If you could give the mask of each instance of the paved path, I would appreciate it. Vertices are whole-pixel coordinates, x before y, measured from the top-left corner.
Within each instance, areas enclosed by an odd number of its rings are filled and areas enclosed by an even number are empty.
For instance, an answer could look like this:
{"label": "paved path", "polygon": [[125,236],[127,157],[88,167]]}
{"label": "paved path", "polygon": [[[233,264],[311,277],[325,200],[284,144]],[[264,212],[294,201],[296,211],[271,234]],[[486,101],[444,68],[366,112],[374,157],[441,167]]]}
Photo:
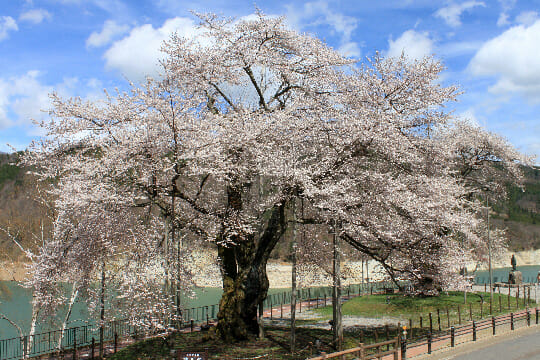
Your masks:
{"label": "paved path", "polygon": [[450,348],[447,350],[443,350],[433,354],[420,356],[413,358],[417,360],[482,360],[486,359],[505,360],[540,360],[540,327],[534,326],[529,328],[522,328],[510,333],[495,336],[473,343],[468,343],[455,348]]}

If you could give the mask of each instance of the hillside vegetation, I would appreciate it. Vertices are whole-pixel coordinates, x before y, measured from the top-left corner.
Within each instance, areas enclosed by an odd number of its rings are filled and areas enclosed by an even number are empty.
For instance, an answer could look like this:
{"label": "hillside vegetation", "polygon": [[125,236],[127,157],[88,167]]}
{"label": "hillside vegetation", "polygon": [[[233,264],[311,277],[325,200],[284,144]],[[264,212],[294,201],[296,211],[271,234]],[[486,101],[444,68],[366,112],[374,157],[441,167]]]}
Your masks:
{"label": "hillside vegetation", "polygon": [[[35,183],[27,173],[27,169],[23,169],[16,165],[17,154],[10,154],[0,153],[0,228],[10,228],[24,247],[35,247],[39,239],[33,235],[40,234],[42,226],[45,231],[51,227],[46,215],[46,208],[37,200],[38,194]],[[525,168],[526,181],[524,190],[512,184],[508,185],[508,199],[496,205],[492,214],[494,226],[508,229],[509,247],[511,251],[527,250],[540,248],[540,167],[534,168]],[[17,246],[4,232],[0,231],[0,261],[13,261],[19,259],[22,255]],[[277,245],[272,257],[286,259],[289,252],[290,244],[286,241]]]}
{"label": "hillside vegetation", "polygon": [[22,245],[26,248],[36,248],[40,241],[40,233],[45,233],[50,229],[51,225],[50,220],[46,217],[47,209],[38,201],[39,195],[35,183],[30,176],[26,175],[27,170],[15,165],[17,158],[17,154],[10,154],[0,153],[0,250],[0,261],[16,261],[25,260],[24,255],[16,244],[5,231],[9,231],[12,236]]}
{"label": "hillside vegetation", "polygon": [[525,188],[522,189],[512,184],[508,184],[508,197],[505,202],[497,204],[494,208],[494,225],[503,228],[507,228],[510,241],[510,250],[519,251],[540,248],[540,167],[523,169],[526,176]]}

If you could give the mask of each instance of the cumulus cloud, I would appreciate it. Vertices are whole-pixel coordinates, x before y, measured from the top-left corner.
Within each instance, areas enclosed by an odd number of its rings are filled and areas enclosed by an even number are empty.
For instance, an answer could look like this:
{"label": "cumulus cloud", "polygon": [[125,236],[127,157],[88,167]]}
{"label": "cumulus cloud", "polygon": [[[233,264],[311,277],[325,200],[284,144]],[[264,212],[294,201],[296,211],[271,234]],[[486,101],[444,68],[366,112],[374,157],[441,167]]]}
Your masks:
{"label": "cumulus cloud", "polygon": [[40,120],[43,114],[41,110],[49,107],[49,103],[48,94],[52,91],[52,87],[41,84],[39,80],[40,73],[34,70],[28,72],[22,76],[5,79],[0,79],[0,129],[18,125],[27,125],[31,123],[31,119]]}
{"label": "cumulus cloud", "polygon": [[449,5],[438,10],[435,14],[435,16],[441,18],[449,25],[453,27],[457,27],[461,25],[461,17],[462,13],[471,9],[475,7],[480,6],[485,7],[485,4],[483,2],[475,1],[465,1],[464,3],[458,4],[453,3]]}
{"label": "cumulus cloud", "polygon": [[10,30],[11,31],[17,31],[18,27],[16,21],[10,16],[1,16],[0,19],[0,41],[4,40],[4,39],[8,38]]}
{"label": "cumulus cloud", "polygon": [[31,23],[38,24],[45,20],[47,20],[51,19],[52,15],[46,10],[42,9],[34,9],[24,12],[19,16],[19,20],[22,21],[26,21]]}
{"label": "cumulus cloud", "polygon": [[538,57],[538,44],[540,44],[540,19],[528,27],[523,25],[515,26],[507,30],[500,35],[484,43],[469,63],[469,70],[476,76],[493,76],[497,78],[496,83],[488,89],[491,93],[500,94],[521,93],[536,103],[540,102],[540,57]]}
{"label": "cumulus cloud", "polygon": [[111,20],[106,20],[100,32],[92,32],[88,39],[86,41],[86,47],[99,47],[104,46],[108,44],[113,40],[119,36],[125,34],[129,30],[129,26],[125,25],[118,25],[115,21]]}
{"label": "cumulus cloud", "polygon": [[352,40],[352,35],[358,25],[358,19],[335,11],[329,7],[328,2],[320,0],[313,2],[305,2],[302,8],[297,8],[291,5],[287,6],[287,18],[291,25],[299,30],[307,27],[318,26],[327,26],[331,28],[334,34],[340,36],[340,44],[337,50],[346,56],[359,57],[361,53],[359,44]]}
{"label": "cumulus cloud", "polygon": [[27,135],[36,135],[40,130],[32,126],[32,120],[40,121],[48,118],[46,111],[51,107],[49,94],[54,91],[65,97],[69,97],[77,93],[81,95],[84,91],[87,93],[83,95],[93,94],[97,89],[93,86],[100,86],[100,83],[95,83],[95,80],[91,79],[84,83],[80,81],[77,77],[67,77],[62,79],[62,81],[55,84],[47,84],[42,81],[42,73],[36,70],[32,70],[20,75],[7,78],[0,78],[0,130],[12,127],[22,127],[27,133]]}
{"label": "cumulus cloud", "polygon": [[386,55],[390,57],[400,57],[403,51],[407,57],[418,59],[433,54],[433,41],[429,38],[429,34],[426,32],[417,32],[414,30],[407,30],[396,40],[389,39],[389,48]]}
{"label": "cumulus cloud", "polygon": [[538,12],[534,11],[524,11],[526,12],[522,12],[517,16],[516,17],[516,22],[523,25],[528,26],[532,25],[533,24],[539,19],[539,15]]}
{"label": "cumulus cloud", "polygon": [[147,76],[151,76],[156,77],[159,73],[159,60],[164,57],[160,50],[163,41],[167,39],[173,32],[177,32],[179,36],[187,38],[194,38],[199,31],[196,27],[194,21],[188,18],[180,17],[167,20],[161,28],[155,28],[150,24],[146,24],[132,29],[129,35],[113,43],[111,47],[105,52],[104,57],[108,69],[118,70],[129,79],[133,81],[142,80]]}

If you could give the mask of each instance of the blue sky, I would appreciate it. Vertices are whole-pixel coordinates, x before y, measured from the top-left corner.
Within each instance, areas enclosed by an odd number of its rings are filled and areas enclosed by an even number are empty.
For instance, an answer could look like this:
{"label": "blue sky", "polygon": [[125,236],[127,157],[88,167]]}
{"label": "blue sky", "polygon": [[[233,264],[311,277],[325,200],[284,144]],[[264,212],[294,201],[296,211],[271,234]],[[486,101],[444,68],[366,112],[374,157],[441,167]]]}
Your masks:
{"label": "blue sky", "polygon": [[[294,0],[255,3],[265,14],[286,15],[289,24],[300,31],[313,34],[348,56],[363,59],[378,51],[389,56],[398,55],[403,51],[412,58],[432,54],[442,60],[447,68],[443,75],[443,83],[459,85],[464,92],[458,103],[448,106],[458,115],[468,117],[490,130],[505,136],[520,150],[540,158],[540,0],[468,0],[464,1],[408,0],[292,1]],[[159,44],[173,31],[189,36],[197,22],[189,11],[206,12],[210,11],[228,16],[239,17],[254,13],[254,2],[239,0],[189,1],[168,0],[0,0],[0,151],[11,151],[7,144],[23,150],[31,140],[42,135],[31,119],[46,120],[49,106],[48,93],[55,91],[62,95],[98,99],[103,90],[126,87],[126,78],[135,81],[158,72]]]}

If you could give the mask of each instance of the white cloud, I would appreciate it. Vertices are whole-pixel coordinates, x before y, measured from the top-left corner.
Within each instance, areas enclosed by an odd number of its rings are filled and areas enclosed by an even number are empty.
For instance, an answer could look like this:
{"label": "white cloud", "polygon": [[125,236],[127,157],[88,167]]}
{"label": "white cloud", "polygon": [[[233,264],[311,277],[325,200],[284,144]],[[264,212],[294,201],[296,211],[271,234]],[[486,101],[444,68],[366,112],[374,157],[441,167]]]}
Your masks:
{"label": "white cloud", "polygon": [[539,16],[538,12],[534,11],[524,11],[526,12],[522,12],[517,16],[516,17],[516,22],[523,25],[528,26],[532,25],[533,24],[538,20]]}
{"label": "white cloud", "polygon": [[338,49],[339,52],[344,56],[348,57],[359,58],[361,55],[361,50],[357,42],[347,42],[347,43],[341,44],[341,45]]}
{"label": "white cloud", "polygon": [[342,14],[330,9],[328,2],[321,0],[318,1],[305,3],[302,8],[299,9],[291,5],[287,6],[287,19],[293,27],[299,30],[309,27],[318,26],[327,26],[331,28],[334,34],[337,34],[340,38],[340,44],[338,49],[343,55],[348,56],[359,57],[361,53],[359,43],[352,41],[352,35],[358,25],[358,20],[354,17]]}
{"label": "white cloud", "polygon": [[47,20],[51,19],[52,15],[46,10],[42,9],[33,9],[23,13],[19,16],[19,20],[21,21],[25,21],[37,24],[41,23],[43,20],[47,19]]}
{"label": "white cloud", "polygon": [[181,17],[177,17],[168,20],[159,28],[155,28],[150,24],[146,24],[132,29],[129,35],[117,41],[105,52],[104,56],[107,68],[118,70],[129,79],[133,81],[143,79],[147,76],[152,76],[156,77],[159,73],[159,60],[164,57],[160,50],[163,41],[169,38],[172,33],[176,31],[178,35],[188,38],[194,38],[198,31],[195,24],[192,19]]}
{"label": "white cloud", "polygon": [[36,70],[31,70],[22,75],[8,78],[0,78],[0,129],[3,129],[16,126],[24,128],[28,135],[36,135],[40,130],[32,126],[32,120],[40,121],[49,118],[46,112],[51,106],[49,94],[54,91],[62,96],[67,97],[72,96],[75,92],[80,93],[87,91],[87,94],[93,94],[94,88],[91,88],[95,81],[91,79],[84,83],[80,82],[78,78],[74,77],[66,77],[59,83],[52,85],[43,83],[40,78],[42,73]]}
{"label": "white cloud", "polygon": [[1,17],[0,18],[0,41],[5,39],[8,38],[10,30],[11,31],[17,31],[18,27],[16,21],[10,16],[3,16]]}
{"label": "white cloud", "polygon": [[463,12],[471,9],[478,6],[482,6],[485,7],[485,4],[483,2],[475,1],[465,1],[464,3],[458,4],[453,3],[449,5],[438,10],[435,14],[435,16],[441,18],[449,25],[453,27],[457,27],[461,25],[461,20],[460,18]]}
{"label": "white cloud", "polygon": [[510,23],[508,19],[509,17],[507,13],[506,12],[501,12],[497,21],[497,26],[501,27],[502,26],[507,25]]}
{"label": "white cloud", "polygon": [[389,39],[389,48],[386,55],[390,57],[397,57],[401,56],[402,52],[409,58],[419,59],[432,54],[433,45],[433,41],[429,38],[429,34],[426,32],[417,32],[414,30],[407,30],[396,40]]}
{"label": "white cloud", "polygon": [[483,43],[476,41],[462,41],[458,42],[450,42],[443,44],[437,48],[437,51],[441,56],[448,57],[466,55],[475,53],[479,49]]}
{"label": "white cloud", "polygon": [[510,24],[508,12],[515,6],[517,0],[499,0],[499,4],[500,3],[502,8],[502,12],[500,14],[497,22],[497,26],[502,26]]}
{"label": "white cloud", "polygon": [[6,128],[12,126],[30,124],[32,118],[38,120],[42,118],[43,114],[40,110],[48,108],[49,104],[48,94],[52,91],[52,87],[41,84],[38,79],[40,73],[37,71],[29,71],[22,76],[5,79],[0,79],[0,128]]}
{"label": "white cloud", "polygon": [[537,20],[534,24],[528,27],[521,25],[512,27],[501,34],[483,44],[469,64],[469,70],[476,76],[493,76],[497,77],[497,82],[489,88],[490,92],[497,94],[522,93],[535,103],[540,102],[540,58],[538,54],[540,39],[540,20]]}
{"label": "white cloud", "polygon": [[129,30],[129,26],[125,25],[118,25],[115,21],[111,20],[106,20],[100,32],[92,32],[88,39],[86,41],[86,47],[100,47],[109,44],[112,40],[121,35],[125,33]]}

